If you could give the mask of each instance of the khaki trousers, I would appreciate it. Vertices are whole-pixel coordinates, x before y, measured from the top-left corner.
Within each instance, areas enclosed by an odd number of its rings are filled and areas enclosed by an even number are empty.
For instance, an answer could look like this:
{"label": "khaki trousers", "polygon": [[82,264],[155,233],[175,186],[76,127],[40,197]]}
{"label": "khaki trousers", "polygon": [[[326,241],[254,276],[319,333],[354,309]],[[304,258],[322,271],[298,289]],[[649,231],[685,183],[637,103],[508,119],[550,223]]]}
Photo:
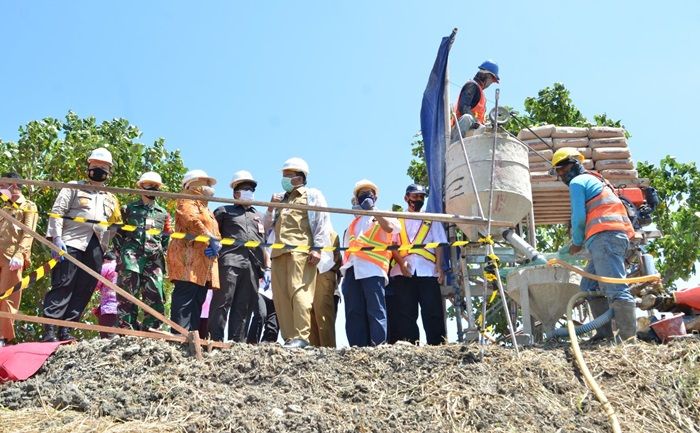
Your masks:
{"label": "khaki trousers", "polygon": [[317,276],[311,318],[311,330],[310,341],[313,346],[322,347],[330,347],[335,348],[336,344],[335,335],[335,308],[334,295],[337,285],[337,274],[333,271],[328,271]]}
{"label": "khaki trousers", "polygon": [[[21,269],[14,271],[9,270],[9,260],[0,256],[0,297],[8,289],[13,286],[21,280]],[[0,311],[14,314],[18,312],[21,300],[21,291],[16,291],[9,298],[0,301]],[[10,319],[0,318],[0,338],[10,341],[15,338],[14,324],[14,320]]]}
{"label": "khaki trousers", "polygon": [[290,339],[298,338],[310,341],[311,315],[317,271],[316,266],[308,264],[306,253],[291,252],[272,258],[271,280],[274,303],[278,318],[282,338],[286,341]]}

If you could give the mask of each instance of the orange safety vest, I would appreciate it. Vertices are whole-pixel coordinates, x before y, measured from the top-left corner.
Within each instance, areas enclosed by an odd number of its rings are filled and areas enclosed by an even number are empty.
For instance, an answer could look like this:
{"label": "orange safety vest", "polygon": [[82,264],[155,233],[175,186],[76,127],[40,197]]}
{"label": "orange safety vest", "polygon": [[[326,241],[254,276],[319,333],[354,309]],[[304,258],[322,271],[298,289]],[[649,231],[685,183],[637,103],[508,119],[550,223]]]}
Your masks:
{"label": "orange safety vest", "polygon": [[[481,124],[485,124],[486,104],[486,99],[482,87],[476,81],[470,80],[476,84],[479,90],[480,94],[480,98],[476,106],[472,108],[472,112],[476,120]],[[457,119],[461,118],[463,114],[467,114],[461,112],[460,108],[461,90],[458,98],[455,109]],[[452,119],[452,123],[454,126],[454,119]]]}
{"label": "orange safety vest", "polygon": [[[373,247],[387,248],[391,243],[391,235],[383,230],[375,220],[373,225],[367,230],[356,237],[355,234],[355,228],[361,217],[359,216],[353,220],[348,229],[349,239],[348,247],[352,248]],[[357,257],[379,266],[387,273],[392,255],[391,251],[354,251],[346,250],[342,261],[346,264],[349,259],[351,254]]]}
{"label": "orange safety vest", "polygon": [[632,238],[635,232],[627,213],[625,206],[611,188],[604,185],[601,193],[586,202],[586,219],[585,238],[588,239],[595,234],[604,231],[620,231],[625,232],[628,238]]}
{"label": "orange safety vest", "polygon": [[[401,228],[400,235],[401,245],[414,244],[423,244],[430,230],[431,225],[431,221],[422,221],[419,229],[414,239],[410,242],[405,224],[405,220],[402,218],[399,220]],[[434,263],[436,262],[436,257],[433,251],[423,248],[418,249],[399,250],[399,254],[404,257],[410,254],[417,254]]]}

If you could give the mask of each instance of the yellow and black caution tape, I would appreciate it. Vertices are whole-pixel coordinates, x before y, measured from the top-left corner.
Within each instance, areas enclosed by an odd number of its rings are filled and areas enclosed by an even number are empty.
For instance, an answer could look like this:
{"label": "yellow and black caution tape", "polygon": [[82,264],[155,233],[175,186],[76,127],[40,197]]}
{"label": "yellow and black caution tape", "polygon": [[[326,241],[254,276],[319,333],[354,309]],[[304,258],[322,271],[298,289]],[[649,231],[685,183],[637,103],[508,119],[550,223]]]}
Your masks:
{"label": "yellow and black caution tape", "polygon": [[484,266],[483,275],[486,280],[490,282],[496,281],[498,277],[497,275],[499,266],[500,264],[500,260],[498,256],[492,253],[486,256],[486,265]]}
{"label": "yellow and black caution tape", "polygon": [[18,204],[11,200],[11,198],[2,193],[0,193],[0,199],[4,200],[3,201],[8,203],[12,205],[12,207],[16,209],[20,209],[20,207]]}
{"label": "yellow and black caution tape", "polygon": [[[302,252],[315,251],[323,252],[342,251],[356,252],[363,251],[379,252],[390,251],[407,251],[415,249],[432,249],[440,247],[460,247],[468,245],[470,241],[440,242],[435,242],[419,244],[410,244],[361,247],[345,247],[298,245],[293,245],[281,243],[270,243],[254,241],[248,241],[232,238],[217,239],[225,246],[241,246],[247,248],[267,247],[276,250],[298,251]],[[111,223],[107,221],[90,219],[82,217],[62,215],[54,213],[48,213],[49,218],[55,218],[71,220],[79,223],[96,224],[106,227],[114,226],[121,230],[129,232],[143,231],[147,234],[168,236],[172,239],[183,239],[189,241],[208,243],[212,237],[205,235],[198,235],[181,232],[166,233],[156,228],[145,229],[142,227],[120,223]]]}
{"label": "yellow and black caution tape", "polygon": [[0,297],[0,301],[5,299],[12,295],[13,293],[21,291],[25,289],[30,285],[42,278],[46,275],[54,268],[58,261],[58,260],[52,258],[41,266],[28,275],[24,277],[18,283],[6,290]]}

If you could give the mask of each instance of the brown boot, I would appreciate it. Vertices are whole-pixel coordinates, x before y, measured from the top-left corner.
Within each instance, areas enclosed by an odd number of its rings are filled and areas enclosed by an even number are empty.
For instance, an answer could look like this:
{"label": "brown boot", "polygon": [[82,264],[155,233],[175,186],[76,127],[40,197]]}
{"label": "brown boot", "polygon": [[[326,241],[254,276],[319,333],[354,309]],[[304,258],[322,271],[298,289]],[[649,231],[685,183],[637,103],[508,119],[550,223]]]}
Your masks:
{"label": "brown boot", "polygon": [[618,331],[618,335],[623,342],[626,342],[636,340],[636,335],[637,331],[636,324],[636,304],[632,302],[616,300],[611,304],[614,312],[614,318]]}

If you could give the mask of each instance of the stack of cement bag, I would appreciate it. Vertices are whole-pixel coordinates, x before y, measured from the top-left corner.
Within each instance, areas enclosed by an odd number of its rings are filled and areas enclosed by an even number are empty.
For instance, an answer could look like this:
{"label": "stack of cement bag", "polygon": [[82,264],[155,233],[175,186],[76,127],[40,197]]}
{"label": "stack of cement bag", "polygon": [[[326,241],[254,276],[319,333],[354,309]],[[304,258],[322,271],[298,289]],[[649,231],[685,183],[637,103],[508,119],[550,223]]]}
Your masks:
{"label": "stack of cement bag", "polygon": [[551,167],[550,163],[553,152],[564,147],[574,147],[584,155],[585,159],[583,164],[586,169],[597,171],[607,179],[616,184],[627,183],[635,183],[638,179],[638,173],[634,168],[627,142],[624,129],[600,126],[588,128],[584,127],[565,127],[550,125],[546,125],[531,128],[542,140],[526,129],[521,130],[517,137],[531,148],[529,158],[531,177],[532,182],[547,182],[556,180],[556,176],[549,175],[548,171]]}

